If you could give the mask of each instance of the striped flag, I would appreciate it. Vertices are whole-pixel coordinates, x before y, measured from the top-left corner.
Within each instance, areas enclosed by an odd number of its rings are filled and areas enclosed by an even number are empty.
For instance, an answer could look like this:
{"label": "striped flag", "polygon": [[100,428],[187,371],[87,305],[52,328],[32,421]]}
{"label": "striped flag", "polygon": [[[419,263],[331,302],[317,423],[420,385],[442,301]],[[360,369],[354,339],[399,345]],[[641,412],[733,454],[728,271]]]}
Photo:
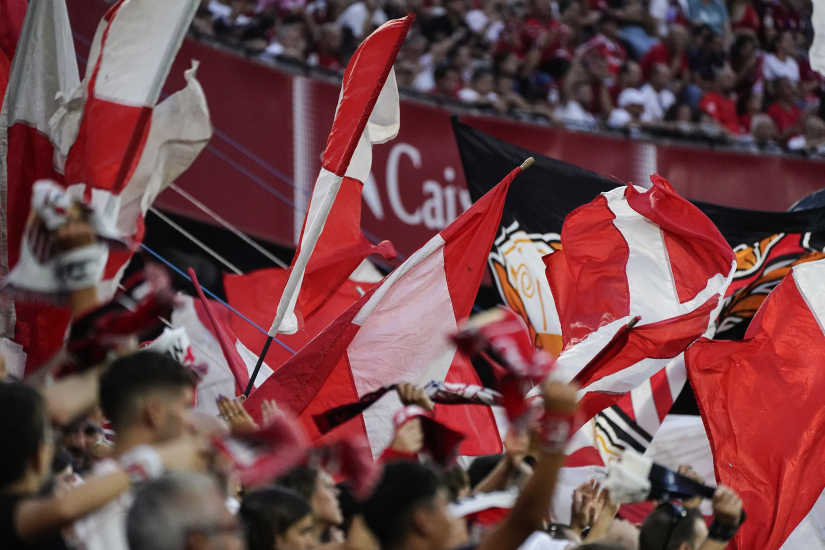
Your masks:
{"label": "striped flag", "polygon": [[[0,115],[0,195],[5,200],[0,209],[0,250],[2,266],[0,275],[4,276],[18,263],[21,243],[29,214],[34,182],[45,177],[62,181],[61,134],[48,124],[61,105],[60,97],[78,86],[79,78],[69,19],[63,0],[30,2],[9,75],[8,86]],[[29,369],[37,367],[61,347],[69,318],[68,311],[38,304],[12,303],[4,299],[0,313],[0,337],[13,338],[22,347],[16,355],[19,360],[27,353],[25,361]],[[14,6],[14,2],[5,2],[0,10],[0,24],[6,33]],[[13,369],[22,375],[23,365],[13,365]]]}
{"label": "striped flag", "polygon": [[322,167],[313,191],[300,239],[269,335],[274,336],[279,333],[294,334],[303,323],[302,319],[314,313],[349,276],[369,254],[378,253],[388,258],[395,256],[394,247],[387,241],[373,247],[360,230],[361,190],[370,173],[372,157],[372,145],[389,141],[397,135],[400,127],[400,112],[398,91],[392,66],[414,18],[411,14],[406,17],[388,22],[374,32],[359,46],[346,69],[336,115],[322,160]]}
{"label": "striped flag", "polygon": [[65,181],[70,193],[91,203],[107,223],[108,236],[126,241],[130,246],[110,254],[99,292],[105,298],[113,294],[135,247],[142,239],[144,230],[143,217],[157,195],[189,167],[211,137],[212,129],[203,91],[195,78],[196,64],[185,74],[187,86],[155,107],[162,87],[199,4],[198,0],[119,0],[106,14],[99,25],[92,44],[86,74],[81,85],[74,93],[59,121],[62,130],[71,140],[65,165]]}
{"label": "striped flag", "polygon": [[603,194],[589,204],[574,211],[566,219],[561,232],[562,249],[545,257],[546,273],[561,323],[564,348],[556,363],[557,375],[564,380],[573,380],[599,351],[634,317],[641,316],[641,321],[629,334],[628,341],[618,355],[580,380],[581,410],[587,420],[656,374],[713,326],[736,265],[734,253],[711,221],[694,206],[677,195],[668,182],[659,176],[651,176],[652,188],[646,191],[629,185]]}
{"label": "striped flag", "polygon": [[[388,420],[401,406],[398,397],[390,394],[367,410],[357,419],[347,422],[325,437],[321,435],[311,418],[333,407],[354,401],[389,384],[403,382],[423,385],[431,380],[478,384],[477,375],[466,361],[455,362],[456,348],[448,338],[470,313],[483,275],[486,257],[495,235],[508,188],[521,169],[517,168],[451,224],[434,237],[380,283],[374,287],[272,375],[247,400],[250,412],[257,410],[263,400],[272,399],[300,417],[310,438],[347,437],[367,433],[374,457],[379,455],[391,442],[392,428]],[[476,441],[475,454],[463,446],[460,453],[465,455],[497,452],[500,448],[497,429],[490,408],[474,406],[450,406],[436,411],[436,419],[465,433],[475,429],[468,441]]]}

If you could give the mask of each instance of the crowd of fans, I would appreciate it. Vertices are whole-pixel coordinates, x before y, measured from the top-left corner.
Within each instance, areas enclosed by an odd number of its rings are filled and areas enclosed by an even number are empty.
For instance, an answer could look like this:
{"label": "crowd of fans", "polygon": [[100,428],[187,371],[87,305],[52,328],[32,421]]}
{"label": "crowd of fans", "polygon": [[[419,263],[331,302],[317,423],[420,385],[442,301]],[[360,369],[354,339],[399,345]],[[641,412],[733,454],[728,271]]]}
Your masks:
{"label": "crowd of fans", "polygon": [[417,17],[394,65],[399,87],[468,104],[481,111],[577,129],[610,129],[637,135],[641,133],[703,139],[726,143],[756,152],[796,151],[809,155],[825,155],[825,77],[812,70],[806,56],[812,37],[811,0],[658,0],[204,0],[193,25],[196,32],[241,46],[252,55],[341,72],[360,42],[382,22],[413,12]]}

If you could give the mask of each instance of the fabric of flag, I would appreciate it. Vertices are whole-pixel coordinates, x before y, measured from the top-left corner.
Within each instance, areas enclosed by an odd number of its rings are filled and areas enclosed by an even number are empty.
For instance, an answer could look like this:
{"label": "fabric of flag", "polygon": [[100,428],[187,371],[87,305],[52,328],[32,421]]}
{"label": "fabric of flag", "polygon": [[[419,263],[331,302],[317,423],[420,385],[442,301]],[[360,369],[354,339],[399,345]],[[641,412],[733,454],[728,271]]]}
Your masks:
{"label": "fabric of flag", "polygon": [[24,21],[27,5],[27,0],[6,0],[0,4],[0,104],[1,106],[8,85],[12,62]]}
{"label": "fabric of flag", "polygon": [[[18,262],[21,244],[29,213],[34,182],[44,178],[62,181],[61,167],[66,158],[61,153],[62,134],[50,126],[50,120],[60,107],[62,97],[78,86],[79,78],[69,19],[64,2],[32,2],[26,12],[26,2],[8,1],[0,7],[0,46],[7,55],[14,41],[18,46],[8,76],[8,87],[3,86],[5,96],[0,113],[0,194],[5,202],[0,207],[0,275],[5,276]],[[41,304],[15,303],[4,299],[0,305],[0,337],[14,339],[26,355],[26,371],[31,371],[53,355],[62,345],[69,319],[69,308],[57,308]],[[13,35],[22,8],[26,15],[18,43]]]}
{"label": "fabric of flag", "polygon": [[[185,330],[191,344],[191,350],[196,364],[206,365],[207,368],[197,387],[197,409],[215,416],[219,413],[216,403],[217,397],[236,395],[237,385],[235,376],[227,361],[211,320],[199,298],[180,296],[170,319],[173,326]],[[257,355],[253,352],[237,338],[233,343],[246,368],[247,376],[251,375],[257,360]],[[231,326],[230,319],[237,316],[221,303],[213,301],[209,303],[213,314],[223,326]],[[262,366],[261,372],[272,373],[266,361]]]}
{"label": "fabric of flag", "polygon": [[[455,362],[456,350],[448,338],[469,315],[484,272],[484,263],[497,227],[508,188],[521,169],[517,167],[498,185],[410,257],[379,284],[369,291],[278,370],[252,394],[247,402],[250,412],[258,409],[262,400],[271,399],[300,417],[311,439],[367,433],[374,456],[379,456],[392,440],[392,430],[387,421],[401,406],[397,396],[389,394],[357,418],[339,427],[335,432],[322,437],[312,421],[312,416],[359,398],[388,384],[404,382],[421,385],[433,380],[478,384],[477,377],[468,362]],[[487,454],[501,450],[491,411],[483,407],[457,406],[436,410],[436,419],[469,435],[459,454]],[[466,416],[456,425],[448,419],[462,411]]]}
{"label": "fabric of flag", "polygon": [[630,333],[621,353],[580,381],[583,395],[581,409],[587,419],[618,401],[620,395],[632,390],[658,372],[712,326],[736,265],[734,253],[711,221],[696,208],[677,194],[665,179],[652,175],[653,188],[646,190],[629,185],[603,194],[592,202],[568,215],[561,232],[562,249],[545,258],[547,277],[560,319],[564,349],[557,359],[556,376],[571,381],[611,340],[617,332],[638,315],[642,319]]}
{"label": "fabric of flag", "polygon": [[[293,351],[288,350],[277,343],[271,345],[254,387],[260,386],[272,372],[294,356],[293,352],[301,349],[382,279],[383,275],[366,260],[366,264],[354,272],[329,298],[313,317],[306,320],[303,330],[291,335],[282,334],[275,337]],[[267,268],[240,275],[224,274],[223,281],[228,303],[260,327],[266,327],[271,320],[272,305],[278,301],[289,274],[287,269]],[[258,353],[263,349],[267,334],[236,314],[227,315],[228,326],[245,347]]]}
{"label": "fabric of flag", "polygon": [[70,191],[95,206],[107,222],[111,237],[124,240],[129,246],[110,255],[99,293],[105,297],[113,293],[134,249],[142,239],[144,230],[143,217],[158,194],[189,167],[211,137],[212,131],[204,94],[195,77],[196,64],[185,74],[187,86],[155,107],[173,61],[199,4],[198,0],[186,0],[170,3],[163,0],[120,0],[105,14],[92,43],[85,77],[55,121],[70,143],[65,165],[65,182]]}
{"label": "fabric of flag", "polygon": [[821,366],[825,360],[825,260],[797,265],[771,294],[756,314],[742,342],[713,342],[702,339],[686,352],[687,369],[711,443],[717,480],[735,490],[742,498],[749,517],[731,543],[734,549],[756,548],[777,550],[811,510],[825,487],[825,451],[821,444],[825,431],[822,403],[825,381]]}
{"label": "fabric of flag", "polygon": [[322,168],[315,184],[296,253],[269,332],[271,336],[281,333],[294,334],[303,323],[303,319],[314,313],[349,276],[369,254],[378,253],[386,258],[395,257],[395,250],[388,241],[373,247],[360,231],[361,190],[370,173],[372,158],[372,145],[389,141],[397,135],[400,127],[400,111],[398,91],[392,66],[415,16],[411,15],[385,23],[360,44],[347,66],[335,118],[322,160]]}
{"label": "fabric of flag", "polygon": [[224,358],[232,373],[235,380],[235,396],[241,396],[249,382],[250,374],[235,345],[238,340],[228,327],[213,310],[210,303],[206,298],[193,269],[189,267],[188,272],[203,307],[208,317],[223,353]]}

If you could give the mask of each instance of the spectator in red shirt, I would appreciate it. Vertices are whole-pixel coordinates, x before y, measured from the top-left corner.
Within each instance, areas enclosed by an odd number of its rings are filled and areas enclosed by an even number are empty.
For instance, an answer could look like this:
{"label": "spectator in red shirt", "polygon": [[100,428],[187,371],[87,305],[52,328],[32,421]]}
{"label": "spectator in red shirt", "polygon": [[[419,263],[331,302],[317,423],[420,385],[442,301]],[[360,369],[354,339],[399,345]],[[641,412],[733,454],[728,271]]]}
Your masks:
{"label": "spectator in red shirt", "polygon": [[524,59],[523,74],[529,75],[537,70],[556,76],[564,72],[569,65],[571,30],[566,26],[554,19],[549,0],[530,0],[530,11],[523,21],[518,30],[519,42]]}
{"label": "spectator in red shirt", "polygon": [[690,36],[686,27],[673,23],[669,28],[668,34],[664,41],[654,46],[642,57],[640,64],[644,79],[648,80],[651,67],[655,64],[660,63],[668,65],[675,79],[686,81],[689,75],[689,67],[687,53],[687,48]]}
{"label": "spectator in red shirt", "polygon": [[732,136],[739,135],[739,123],[735,101],[732,97],[735,83],[735,74],[728,64],[717,70],[712,89],[703,96],[699,104],[699,110],[718,127],[726,133]]}
{"label": "spectator in red shirt", "polygon": [[602,15],[599,21],[598,27],[600,32],[579,48],[579,53],[586,58],[594,55],[602,58],[607,61],[607,69],[612,77],[616,77],[623,64],[627,59],[627,54],[623,46],[618,41],[617,36],[619,20],[609,12]]}
{"label": "spectator in red shirt", "polygon": [[343,34],[340,27],[332,23],[326,23],[318,28],[316,34],[316,47],[314,52],[309,55],[307,62],[310,65],[322,67],[335,71],[343,71],[343,66],[340,59],[340,50],[343,38]]}
{"label": "spectator in red shirt", "polygon": [[740,104],[739,111],[740,113],[739,118],[740,134],[746,134],[751,132],[752,121],[755,116],[763,113],[763,104],[764,100],[762,94],[754,92],[740,98],[739,103]]}
{"label": "spectator in red shirt", "polygon": [[775,102],[767,109],[767,113],[773,120],[777,128],[777,140],[784,144],[792,137],[798,135],[802,132],[803,124],[802,110],[794,103],[796,94],[795,88],[788,78],[780,77],[774,82]]}
{"label": "spectator in red shirt", "polygon": [[728,9],[731,27],[735,34],[745,34],[757,38],[761,25],[761,20],[757,12],[753,6],[751,0],[730,0],[728,3]]}

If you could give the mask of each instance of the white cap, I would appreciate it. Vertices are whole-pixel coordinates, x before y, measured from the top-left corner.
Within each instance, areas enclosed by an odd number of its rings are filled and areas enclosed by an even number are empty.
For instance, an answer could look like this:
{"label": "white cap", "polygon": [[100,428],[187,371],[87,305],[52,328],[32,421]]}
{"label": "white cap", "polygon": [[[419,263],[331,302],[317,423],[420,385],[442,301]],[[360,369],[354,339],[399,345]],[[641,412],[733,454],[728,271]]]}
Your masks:
{"label": "white cap", "polygon": [[618,106],[622,108],[631,105],[636,105],[645,106],[644,96],[641,91],[634,88],[627,88],[621,92],[618,98]]}

